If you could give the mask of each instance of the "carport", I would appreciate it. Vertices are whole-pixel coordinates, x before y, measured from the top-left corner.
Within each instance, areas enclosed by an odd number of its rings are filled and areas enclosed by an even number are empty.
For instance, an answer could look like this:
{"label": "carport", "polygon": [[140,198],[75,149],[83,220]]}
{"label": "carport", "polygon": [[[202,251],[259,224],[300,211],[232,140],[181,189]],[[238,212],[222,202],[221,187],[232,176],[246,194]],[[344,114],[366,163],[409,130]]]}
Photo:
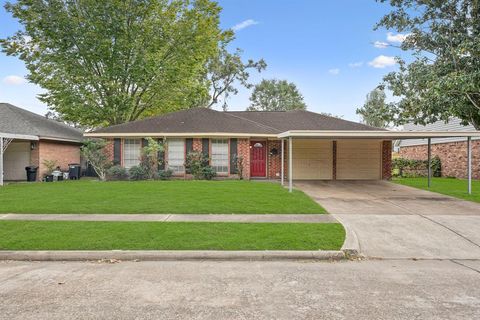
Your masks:
{"label": "carport", "polygon": [[4,158],[5,152],[13,140],[39,141],[39,137],[38,136],[28,135],[19,134],[5,133],[0,132],[0,186],[3,186],[4,182]]}
{"label": "carport", "polygon": [[[281,184],[285,184],[285,142],[288,141],[288,177],[289,191],[292,192],[294,179],[327,180],[342,180],[346,179],[359,180],[380,180],[382,165],[379,155],[382,151],[376,148],[384,141],[390,141],[404,139],[428,139],[428,188],[431,183],[431,138],[437,138],[464,137],[467,141],[467,160],[468,194],[472,193],[472,158],[471,137],[480,137],[480,132],[450,131],[389,131],[385,130],[371,131],[338,131],[316,130],[293,130],[280,133],[277,137],[282,140],[281,147]],[[333,167],[340,172],[331,172]],[[355,177],[353,171],[360,172]]]}

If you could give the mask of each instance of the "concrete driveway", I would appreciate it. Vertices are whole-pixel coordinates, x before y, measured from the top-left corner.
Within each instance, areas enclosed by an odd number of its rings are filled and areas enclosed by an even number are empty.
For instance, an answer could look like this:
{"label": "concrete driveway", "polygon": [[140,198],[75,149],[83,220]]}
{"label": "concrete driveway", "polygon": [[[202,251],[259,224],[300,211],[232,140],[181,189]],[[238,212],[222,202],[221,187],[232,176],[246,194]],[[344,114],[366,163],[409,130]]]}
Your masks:
{"label": "concrete driveway", "polygon": [[298,182],[294,185],[308,194],[325,208],[347,228],[347,240],[344,247],[357,249],[367,257],[392,258],[447,259],[480,259],[480,204],[461,200],[446,196],[384,181],[324,181],[320,182]]}

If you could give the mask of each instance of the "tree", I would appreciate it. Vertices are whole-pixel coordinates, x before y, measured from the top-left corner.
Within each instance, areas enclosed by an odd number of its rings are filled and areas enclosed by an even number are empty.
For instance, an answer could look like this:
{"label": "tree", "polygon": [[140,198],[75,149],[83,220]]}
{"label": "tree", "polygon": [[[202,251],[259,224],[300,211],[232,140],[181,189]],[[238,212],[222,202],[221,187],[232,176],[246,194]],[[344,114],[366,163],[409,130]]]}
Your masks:
{"label": "tree", "polygon": [[251,69],[260,72],[266,68],[266,62],[262,59],[256,61],[249,59],[245,64],[241,58],[242,51],[238,47],[234,53],[229,53],[226,48],[227,42],[221,45],[219,54],[213,57],[209,60],[207,68],[208,70],[208,80],[211,86],[211,95],[208,103],[208,107],[211,107],[221,101],[223,101],[222,109],[227,110],[227,100],[229,96],[238,94],[238,89],[233,85],[237,81],[248,90],[254,86],[247,81],[250,75],[248,70]]}
{"label": "tree", "polygon": [[100,180],[105,181],[106,177],[107,170],[112,164],[107,155],[105,151],[105,147],[107,146],[107,142],[102,139],[98,139],[94,140],[86,140],[81,148],[81,153],[87,162],[92,166],[94,170],[97,174]]}
{"label": "tree", "polygon": [[44,102],[65,121],[92,127],[118,124],[161,113],[193,106],[202,97],[208,96],[208,84],[204,77],[207,61],[218,54],[218,46],[227,34],[219,29],[219,6],[212,0],[106,0],[62,1],[20,0],[14,3],[8,3],[4,6],[24,27],[8,38],[0,40],[4,52],[18,57],[25,62],[29,72],[28,79],[46,89],[46,93],[40,95],[39,99]]}
{"label": "tree", "polygon": [[306,110],[306,105],[301,94],[294,83],[283,80],[275,80],[277,79],[267,80],[263,79],[260,83],[256,85],[250,98],[251,104],[247,110],[252,111],[285,111],[298,109],[302,110]]}
{"label": "tree", "polygon": [[386,101],[386,96],[384,91],[382,87],[378,87],[373,90],[367,95],[365,103],[362,107],[357,109],[356,112],[357,114],[361,115],[363,122],[368,125],[375,127],[382,128],[386,128],[389,123],[390,115]]}
{"label": "tree", "polygon": [[384,77],[384,84],[392,91],[393,95],[400,98],[398,102],[389,104],[395,123],[400,124],[411,121],[418,124],[424,124],[441,120],[447,121],[451,116],[460,118],[464,124],[472,124],[476,129],[480,128],[480,2],[475,0],[423,1],[419,0],[376,0],[383,3],[388,1],[394,9],[382,18],[375,28],[386,27],[408,35],[401,45],[403,51],[413,51],[413,62],[408,63],[398,57],[399,71],[390,73]]}

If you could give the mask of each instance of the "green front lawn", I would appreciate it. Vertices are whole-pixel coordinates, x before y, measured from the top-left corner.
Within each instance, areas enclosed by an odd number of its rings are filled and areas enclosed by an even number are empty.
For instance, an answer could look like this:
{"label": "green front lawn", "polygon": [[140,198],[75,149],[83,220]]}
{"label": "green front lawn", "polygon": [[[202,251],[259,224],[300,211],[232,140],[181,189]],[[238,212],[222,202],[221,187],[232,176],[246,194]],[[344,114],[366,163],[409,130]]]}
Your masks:
{"label": "green front lawn", "polygon": [[204,214],[304,214],[325,213],[324,209],[301,191],[296,191],[292,193],[278,184],[265,182],[237,181],[145,181],[100,182],[93,180],[81,180],[49,183],[23,183],[11,184],[0,188],[0,213],[117,213]]}
{"label": "green front lawn", "polygon": [[0,250],[113,250],[117,249],[130,250],[339,250],[344,242],[345,232],[341,224],[263,223],[233,223],[139,222],[76,222],[54,221],[0,221]]}
{"label": "green front lawn", "polygon": [[468,193],[468,189],[467,180],[460,179],[446,178],[432,178],[431,182],[431,186],[430,190],[427,186],[427,178],[396,178],[391,181],[396,183],[443,194],[458,198],[476,202],[480,202],[480,180],[472,180],[472,193],[470,196]]}

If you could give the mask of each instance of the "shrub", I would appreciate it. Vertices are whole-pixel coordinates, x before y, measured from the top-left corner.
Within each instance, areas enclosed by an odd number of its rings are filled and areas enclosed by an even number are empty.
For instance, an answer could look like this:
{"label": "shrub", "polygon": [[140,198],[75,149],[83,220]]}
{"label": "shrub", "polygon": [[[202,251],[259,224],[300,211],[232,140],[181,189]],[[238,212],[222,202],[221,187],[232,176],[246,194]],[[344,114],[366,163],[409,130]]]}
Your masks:
{"label": "shrub", "polygon": [[236,165],[236,171],[238,174],[240,180],[244,179],[243,178],[244,161],[243,157],[237,154],[237,155],[234,156],[233,160]]}
{"label": "shrub", "polygon": [[163,180],[168,180],[172,177],[173,173],[173,171],[169,169],[167,170],[159,170],[157,176],[158,179]]}
{"label": "shrub", "polygon": [[124,180],[128,179],[128,174],[127,169],[124,168],[124,167],[117,165],[115,166],[113,166],[108,169],[106,175],[108,180],[113,180],[111,181],[120,180]]}
{"label": "shrub", "polygon": [[106,140],[100,139],[94,140],[87,140],[81,148],[81,154],[89,164],[90,163],[94,170],[103,182],[106,178],[106,170],[111,166],[111,162],[108,157],[104,149],[107,144]]}
{"label": "shrub", "polygon": [[[397,158],[392,160],[392,175],[400,177],[424,177],[428,175],[428,160],[419,160],[403,158]],[[441,161],[438,156],[434,156],[431,160],[431,164],[432,174],[435,177],[441,177]]]}
{"label": "shrub", "polygon": [[45,160],[44,159],[43,164],[47,169],[46,175],[51,175],[57,166],[57,161],[55,160]]}
{"label": "shrub", "polygon": [[201,170],[201,174],[202,178],[206,180],[210,180],[214,178],[216,176],[216,172],[214,170],[211,166],[207,165],[208,166],[204,166]]}
{"label": "shrub", "polygon": [[143,166],[139,165],[140,166],[134,166],[129,169],[129,176],[131,180],[144,180],[148,179],[148,174],[147,172]]}
{"label": "shrub", "polygon": [[209,160],[207,155],[197,151],[195,151],[187,154],[185,165],[187,172],[191,173],[195,179],[203,179],[210,180],[217,175],[216,174],[212,167],[208,164]]}
{"label": "shrub", "polygon": [[163,145],[149,137],[147,137],[146,140],[147,144],[142,149],[142,154],[140,160],[140,167],[144,168],[145,175],[145,179],[156,179],[158,176],[158,167],[160,163],[158,156],[159,152],[164,150]]}

